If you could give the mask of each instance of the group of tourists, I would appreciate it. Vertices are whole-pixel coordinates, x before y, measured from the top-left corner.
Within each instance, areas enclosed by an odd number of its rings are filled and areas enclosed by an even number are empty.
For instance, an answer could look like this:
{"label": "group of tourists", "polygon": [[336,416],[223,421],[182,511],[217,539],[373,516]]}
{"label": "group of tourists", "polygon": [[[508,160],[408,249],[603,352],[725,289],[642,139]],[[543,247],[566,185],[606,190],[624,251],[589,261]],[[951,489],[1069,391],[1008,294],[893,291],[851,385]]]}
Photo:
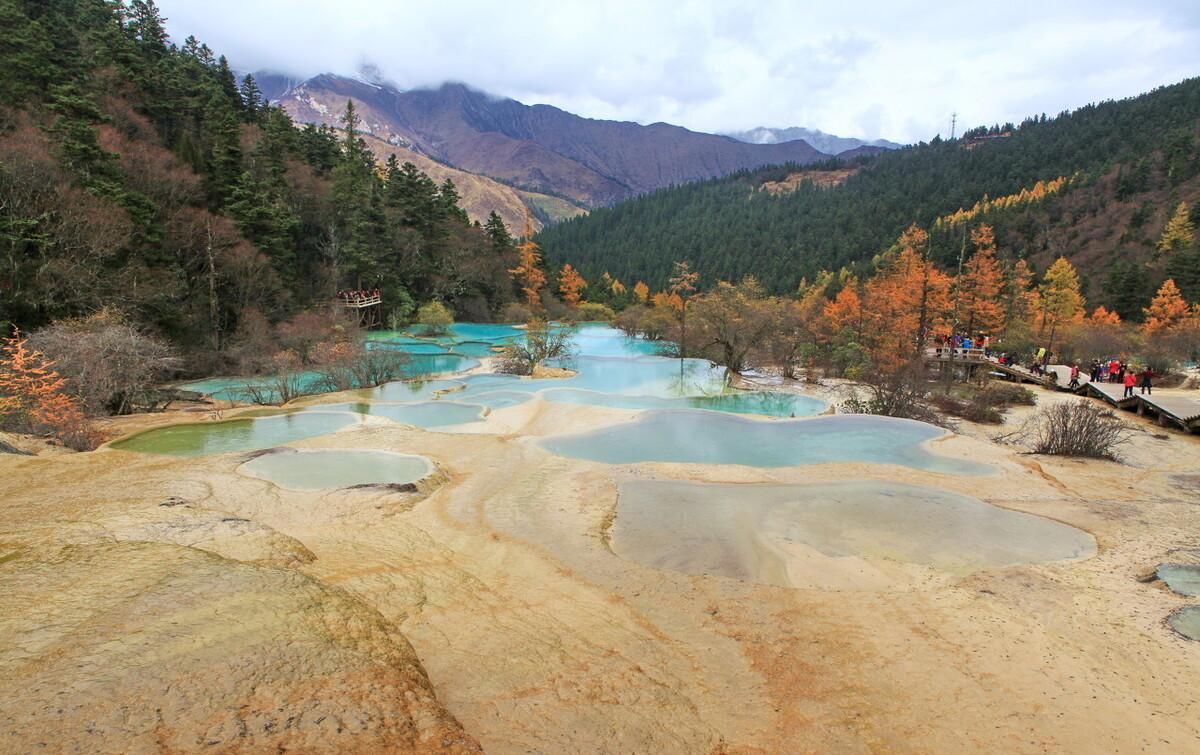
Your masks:
{"label": "group of tourists", "polygon": [[[1108,382],[1123,385],[1124,389],[1123,397],[1133,397],[1135,387],[1140,387],[1141,394],[1146,395],[1152,394],[1153,380],[1156,375],[1148,365],[1139,370],[1135,367],[1119,359],[1112,358],[1104,360],[1094,358],[1090,365],[1090,380],[1094,383]],[[1078,364],[1073,364],[1071,371],[1071,381],[1068,387],[1075,388],[1079,386],[1080,369]]]}
{"label": "group of tourists", "polygon": [[956,333],[952,335],[945,335],[936,337],[936,344],[938,348],[946,348],[956,350],[983,349],[988,353],[990,342],[990,336],[981,334],[973,337],[969,334],[963,333]]}
{"label": "group of tourists", "polygon": [[337,293],[337,298],[342,301],[348,303],[359,303],[373,299],[377,299],[382,295],[379,289],[368,290],[364,289],[358,290],[339,290]]}

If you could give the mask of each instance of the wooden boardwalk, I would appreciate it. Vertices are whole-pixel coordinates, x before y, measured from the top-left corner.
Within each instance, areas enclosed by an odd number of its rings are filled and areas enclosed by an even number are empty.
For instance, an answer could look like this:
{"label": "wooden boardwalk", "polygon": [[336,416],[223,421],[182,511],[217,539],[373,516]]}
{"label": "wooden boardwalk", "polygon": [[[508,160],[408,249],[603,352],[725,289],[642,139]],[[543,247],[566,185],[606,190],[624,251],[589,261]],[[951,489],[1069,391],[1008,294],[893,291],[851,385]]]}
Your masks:
{"label": "wooden boardwalk", "polygon": [[1142,394],[1140,388],[1135,388],[1134,396],[1124,397],[1124,385],[1115,383],[1090,383],[1080,388],[1079,392],[1105,401],[1116,408],[1129,411],[1136,411],[1139,416],[1149,415],[1156,418],[1160,426],[1174,425],[1187,432],[1200,432],[1200,400],[1182,396],[1168,395]]}
{"label": "wooden boardwalk", "polygon": [[[983,349],[954,349],[943,347],[926,349],[925,363],[938,364],[941,370],[948,365],[952,367],[959,365],[970,368],[984,367],[990,371],[1000,374],[1019,383],[1031,383],[1051,388],[1056,384],[1052,375],[1038,375],[1022,366],[1002,364],[994,358],[988,357]],[[1065,386],[1069,380],[1069,367],[1066,378],[1061,384]]]}
{"label": "wooden boardwalk", "polygon": [[1161,427],[1173,425],[1187,432],[1200,432],[1200,399],[1174,395],[1142,394],[1137,387],[1133,396],[1124,397],[1124,384],[1102,382],[1092,383],[1086,373],[1079,374],[1080,387],[1070,389],[1070,365],[1048,365],[1046,375],[1038,375],[1023,367],[1015,365],[1004,365],[986,355],[983,349],[955,349],[940,347],[926,350],[925,361],[929,364],[938,364],[940,369],[960,365],[970,369],[983,368],[994,374],[998,374],[1021,383],[1030,383],[1062,391],[1068,391],[1102,400],[1118,409],[1137,412],[1139,416],[1153,416]]}
{"label": "wooden boardwalk", "polygon": [[1144,395],[1138,394],[1136,397],[1138,401],[1137,411],[1139,415],[1152,414],[1157,418],[1159,425],[1173,424],[1189,432],[1200,432],[1200,400],[1179,396],[1166,396]]}

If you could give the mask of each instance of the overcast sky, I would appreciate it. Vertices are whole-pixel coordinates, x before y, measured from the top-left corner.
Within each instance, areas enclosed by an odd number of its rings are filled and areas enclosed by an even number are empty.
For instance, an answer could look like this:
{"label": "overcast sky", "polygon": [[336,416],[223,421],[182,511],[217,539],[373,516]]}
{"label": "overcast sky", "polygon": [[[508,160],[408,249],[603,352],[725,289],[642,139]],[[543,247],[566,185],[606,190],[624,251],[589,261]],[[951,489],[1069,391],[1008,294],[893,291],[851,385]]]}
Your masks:
{"label": "overcast sky", "polygon": [[306,77],[324,71],[353,75],[367,62],[404,89],[454,80],[527,103],[548,103],[588,117],[678,124],[701,131],[729,131],[761,126],[806,126],[845,136],[915,141],[948,134],[951,112],[959,113],[959,129],[1070,109],[1096,100],[1129,96],[1200,73],[1200,0],[1065,0],[921,3],[880,0],[811,3],[800,0],[535,0],[508,2],[469,0],[157,0],[175,40],[195,34],[240,70],[271,69]]}

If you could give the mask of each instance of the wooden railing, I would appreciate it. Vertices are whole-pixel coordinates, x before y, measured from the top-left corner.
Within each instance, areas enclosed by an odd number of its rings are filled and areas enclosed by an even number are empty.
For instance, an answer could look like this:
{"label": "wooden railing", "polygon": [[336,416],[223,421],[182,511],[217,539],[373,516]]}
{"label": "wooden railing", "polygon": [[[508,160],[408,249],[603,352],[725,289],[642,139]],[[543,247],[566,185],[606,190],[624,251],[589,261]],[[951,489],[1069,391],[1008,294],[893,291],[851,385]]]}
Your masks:
{"label": "wooden railing", "polygon": [[381,304],[382,300],[381,295],[374,295],[370,296],[347,298],[339,297],[337,300],[340,306],[351,308],[362,308]]}
{"label": "wooden railing", "polygon": [[926,349],[926,353],[927,357],[939,359],[956,359],[978,361],[984,361],[987,359],[985,349],[981,348],[930,347]]}

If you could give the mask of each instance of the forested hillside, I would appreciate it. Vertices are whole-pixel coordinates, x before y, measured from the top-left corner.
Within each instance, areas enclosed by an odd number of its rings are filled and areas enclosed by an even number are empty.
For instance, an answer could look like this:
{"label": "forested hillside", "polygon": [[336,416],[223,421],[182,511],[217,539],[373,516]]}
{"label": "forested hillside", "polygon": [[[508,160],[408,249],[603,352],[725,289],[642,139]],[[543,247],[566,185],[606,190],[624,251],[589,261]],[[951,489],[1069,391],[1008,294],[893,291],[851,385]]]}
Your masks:
{"label": "forested hillside", "polygon": [[502,223],[483,228],[469,222],[452,183],[437,184],[412,166],[390,162],[381,170],[357,132],[352,110],[341,131],[309,125],[298,129],[283,110],[266,106],[251,76],[238,83],[226,60],[192,37],[178,47],[170,43],[153,1],[135,0],[125,5],[104,0],[0,0],[0,322],[29,331],[54,321],[110,309],[192,353],[220,354],[246,324],[280,320],[317,303],[329,303],[338,289],[381,289],[386,319],[407,318],[417,302],[436,299],[452,305],[464,317],[488,319],[514,297],[508,271],[516,256]]}
{"label": "forested hillside", "polygon": [[690,260],[706,286],[752,273],[777,292],[794,292],[802,277],[870,261],[912,223],[931,229],[934,258],[952,268],[963,246],[967,225],[934,221],[990,197],[1012,195],[1062,176],[1068,179],[1062,191],[1041,200],[990,210],[972,219],[995,226],[1002,255],[1027,260],[1038,270],[1063,255],[1079,266],[1089,298],[1098,303],[1137,298],[1122,314],[1138,314],[1166,271],[1200,289],[1194,249],[1166,255],[1156,249],[1161,231],[1181,201],[1192,209],[1200,195],[1200,79],[1192,79],[1128,100],[1092,105],[1051,118],[1041,115],[1020,124],[972,130],[952,142],[940,140],[861,159],[855,164],[828,163],[824,168],[859,168],[843,184],[825,189],[806,181],[794,192],[775,195],[760,190],[764,182],[781,179],[798,169],[794,166],[745,172],[726,178],[664,190],[548,228],[538,236],[550,263],[570,262],[590,278],[606,271],[623,280],[644,280],[656,289],[664,286],[674,260]]}

